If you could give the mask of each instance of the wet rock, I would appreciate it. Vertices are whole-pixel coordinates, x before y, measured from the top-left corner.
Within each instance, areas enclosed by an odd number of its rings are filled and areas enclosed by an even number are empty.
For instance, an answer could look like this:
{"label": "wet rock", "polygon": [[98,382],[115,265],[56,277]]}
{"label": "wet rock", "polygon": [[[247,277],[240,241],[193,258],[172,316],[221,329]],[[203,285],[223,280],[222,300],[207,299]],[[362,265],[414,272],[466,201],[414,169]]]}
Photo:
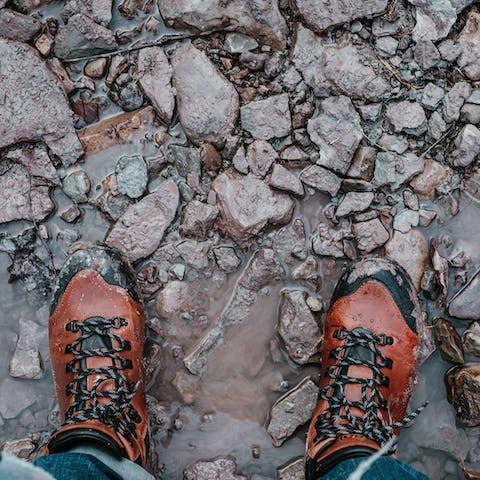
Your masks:
{"label": "wet rock", "polygon": [[128,156],[121,156],[117,163],[115,170],[119,192],[133,199],[140,198],[144,193],[146,189],[148,181],[147,165],[141,155],[132,155]]}
{"label": "wet rock", "polygon": [[386,116],[393,126],[396,132],[403,132],[418,136],[422,135],[426,131],[427,125],[427,121],[425,113],[421,105],[415,102],[405,101],[400,101],[402,102],[391,103],[387,105],[386,112]]}
{"label": "wet rock", "polygon": [[256,140],[248,146],[246,157],[250,172],[257,176],[264,177],[277,157],[277,153],[269,143],[263,140]]}
{"label": "wet rock", "polygon": [[317,144],[320,150],[320,157],[317,161],[318,164],[340,173],[346,173],[350,166],[354,153],[363,137],[363,132],[360,123],[360,118],[349,98],[345,96],[331,97],[321,101],[321,108],[319,113],[309,120],[307,129],[312,141]]}
{"label": "wet rock", "polygon": [[451,172],[449,168],[432,159],[427,159],[425,162],[425,167],[422,173],[415,177],[410,183],[417,195],[428,198],[432,197],[435,192],[436,188],[445,183],[449,179]]}
{"label": "wet rock", "polygon": [[219,147],[232,132],[238,115],[239,105],[239,98],[235,89],[216,68],[205,54],[192,45],[188,45],[177,49],[172,57],[173,75],[173,83],[177,93],[178,108],[180,121],[187,135],[192,142],[197,145],[202,141],[207,141]]}
{"label": "wet rock", "polygon": [[124,0],[119,4],[118,8],[121,15],[130,20],[134,19],[138,15],[144,4],[143,0]]}
{"label": "wet rock", "polygon": [[324,192],[328,192],[332,196],[336,196],[341,186],[342,182],[341,178],[334,173],[327,169],[317,165],[312,165],[303,170],[300,174],[300,180],[307,185]]}
{"label": "wet rock", "polygon": [[188,265],[199,270],[205,269],[208,265],[208,254],[212,245],[211,241],[198,242],[194,240],[186,240],[176,245],[177,252],[179,252],[181,257],[185,262]]}
{"label": "wet rock", "polygon": [[455,141],[456,150],[451,155],[450,162],[453,166],[462,167],[468,166],[474,162],[480,154],[480,130],[474,125],[469,124],[464,126],[456,138]]}
{"label": "wet rock", "polygon": [[373,68],[377,61],[370,46],[362,43],[355,45],[345,42],[337,44],[332,44],[326,39],[317,35],[300,25],[297,30],[292,58],[296,68],[302,73],[306,83],[313,88],[317,96],[325,97],[331,94],[344,94],[354,98],[365,99],[371,101],[378,101],[390,89],[389,85]]}
{"label": "wet rock", "polygon": [[480,357],[480,322],[476,321],[470,324],[467,329],[463,332],[462,339],[463,344],[467,351],[471,354],[477,357]]}
{"label": "wet rock", "polygon": [[423,235],[419,230],[412,229],[407,233],[402,233],[398,231],[394,231],[392,237],[385,246],[384,253],[397,262],[407,271],[411,278],[415,286],[419,291],[424,270],[428,260],[428,245]]}
{"label": "wet rock", "polygon": [[28,460],[30,456],[36,448],[35,444],[28,438],[23,439],[6,441],[3,445],[1,451],[4,453],[10,454],[22,459]]}
{"label": "wet rock", "polygon": [[428,227],[433,221],[437,216],[437,212],[436,212],[432,210],[428,210],[420,209],[419,212],[419,226],[424,227]]}
{"label": "wet rock", "polygon": [[267,427],[267,431],[272,438],[272,442],[274,446],[279,447],[295,432],[297,428],[310,420],[317,402],[318,388],[308,377],[301,381],[298,385],[281,397],[272,407],[270,415],[270,419]]}
{"label": "wet rock", "polygon": [[428,269],[424,271],[421,282],[421,289],[430,300],[436,300],[440,292],[436,277],[436,271]]}
{"label": "wet rock", "polygon": [[480,15],[476,10],[472,10],[468,15],[466,23],[457,40],[457,42],[461,47],[461,54],[457,61],[458,64],[464,73],[472,80],[480,80]]}
{"label": "wet rock", "polygon": [[119,193],[115,174],[111,174],[102,181],[102,192],[95,200],[95,206],[101,211],[113,220],[116,221],[121,217],[133,202],[131,199],[126,196]]}
{"label": "wet rock", "polygon": [[204,33],[208,31],[220,30],[235,31],[248,35],[260,40],[262,44],[270,45],[278,49],[284,49],[286,42],[287,26],[278,8],[277,0],[251,5],[241,0],[234,0],[226,3],[219,0],[208,0],[194,5],[190,0],[179,0],[174,3],[168,0],[159,0],[158,4],[161,15],[168,25],[172,25],[177,28],[186,28],[198,32]]}
{"label": "wet rock", "polygon": [[0,11],[0,37],[21,42],[29,42],[39,31],[41,27],[41,23],[34,18],[14,11],[7,8],[2,8]]}
{"label": "wet rock", "polygon": [[80,203],[85,203],[88,199],[88,194],[91,188],[91,183],[89,178],[85,171],[81,170],[76,170],[65,177],[62,182],[62,189],[65,194],[75,202]]}
{"label": "wet rock", "polygon": [[219,456],[210,460],[198,461],[184,469],[183,476],[184,480],[247,480],[246,476],[236,474],[236,462],[234,456]]}
{"label": "wet rock", "polygon": [[54,43],[52,38],[46,34],[41,34],[35,41],[35,48],[40,52],[42,56],[47,57],[50,53]]}
{"label": "wet rock", "polygon": [[279,316],[277,326],[277,331],[285,346],[287,353],[294,362],[300,365],[310,363],[318,353],[323,338],[321,329],[314,315],[306,303],[306,293],[302,291],[287,291],[282,291],[279,310]]}
{"label": "wet rock", "polygon": [[136,73],[139,84],[144,94],[151,102],[157,113],[162,120],[168,124],[171,120],[175,104],[174,94],[171,86],[172,70],[162,47],[150,47],[139,50],[136,69]]}
{"label": "wet rock", "polygon": [[113,0],[68,0],[65,5],[61,13],[63,20],[67,23],[72,16],[76,14],[84,14],[103,26],[108,27],[112,18],[112,6]]}
{"label": "wet rock", "polygon": [[170,316],[188,311],[192,305],[192,299],[193,291],[189,282],[173,280],[167,283],[158,296],[157,301],[157,310],[161,317],[169,318]]}
{"label": "wet rock", "polygon": [[253,38],[243,34],[232,32],[234,33],[229,33],[225,36],[224,49],[225,50],[230,53],[240,53],[245,52],[256,49],[258,45],[257,41]]}
{"label": "wet rock", "polygon": [[32,383],[6,377],[0,384],[0,415],[6,420],[15,418],[23,411],[32,405],[37,401],[37,396],[36,387]]}
{"label": "wet rock", "polygon": [[466,100],[471,94],[472,88],[468,83],[464,82],[457,82],[446,95],[444,100],[444,104],[443,115],[447,122],[457,121],[460,116],[460,111]]}
{"label": "wet rock", "polygon": [[363,253],[369,253],[375,249],[385,244],[389,239],[389,233],[378,218],[377,218],[364,222],[354,223],[352,226],[352,231],[356,240],[358,249]]}
{"label": "wet rock", "polygon": [[75,14],[69,20],[67,25],[60,25],[55,41],[54,54],[61,59],[70,59],[78,57],[89,56],[114,50],[117,45],[115,38],[111,31],[95,22],[87,16],[82,14]]}
{"label": "wet rock", "polygon": [[269,185],[278,189],[286,191],[294,194],[300,196],[304,196],[304,188],[302,182],[294,174],[284,167],[276,163],[273,168],[272,173],[269,179]]}
{"label": "wet rock", "polygon": [[[56,0],[12,0],[12,4],[21,11],[26,12],[30,12],[30,11],[51,3]],[[8,3],[8,1],[6,2],[2,2],[4,3]],[[2,6],[4,6],[3,3]]]}
{"label": "wet rock", "polygon": [[129,144],[135,136],[143,137],[147,128],[153,124],[155,117],[155,113],[152,107],[148,106],[134,112],[124,113],[108,118],[96,124],[87,127],[79,131],[79,138],[87,153],[94,154],[104,150],[115,145]]}
{"label": "wet rock", "polygon": [[212,172],[218,172],[222,165],[222,156],[215,147],[211,144],[207,142],[201,142],[199,150],[199,154],[202,165]]}
{"label": "wet rock", "polygon": [[351,3],[345,0],[341,0],[333,4],[327,0],[322,0],[318,1],[312,0],[294,0],[294,6],[298,11],[303,22],[309,27],[318,32],[321,32],[333,26],[339,25],[350,22],[358,18],[368,17],[369,18],[383,13],[387,7],[387,0],[370,0],[357,5]]}
{"label": "wet rock", "polygon": [[361,212],[367,210],[370,206],[373,200],[374,196],[373,192],[348,192],[342,200],[336,210],[335,215],[338,217],[348,216],[349,215],[356,212]]}
{"label": "wet rock", "polygon": [[401,155],[391,152],[379,152],[376,158],[375,168],[373,182],[376,186],[390,185],[392,190],[398,189],[402,184],[406,183],[414,177],[423,171],[425,161],[423,157],[419,157],[412,152],[407,152]]}
{"label": "wet rock", "polygon": [[305,461],[303,457],[277,470],[277,480],[305,480]]}
{"label": "wet rock", "polygon": [[334,228],[325,223],[319,223],[312,235],[312,249],[317,255],[324,256],[329,256],[337,258],[341,258],[344,257],[344,239],[350,235],[350,231],[342,226],[339,228]]}
{"label": "wet rock", "polygon": [[480,424],[480,401],[479,397],[480,387],[480,364],[476,363],[468,363],[461,366],[452,367],[445,374],[445,382],[447,390],[447,399],[454,409],[458,419],[465,425],[469,427],[473,427]]}
{"label": "wet rock", "polygon": [[220,246],[213,249],[214,256],[217,264],[220,269],[228,273],[235,271],[241,265],[241,260],[233,247],[226,247]]}
{"label": "wet rock", "polygon": [[438,348],[443,359],[454,364],[464,364],[464,355],[461,338],[452,324],[448,320],[438,317],[433,321],[433,328],[436,341]]}
{"label": "wet rock", "polygon": [[34,221],[40,221],[47,217],[54,209],[54,204],[50,198],[49,187],[41,184],[33,187],[31,175],[26,167],[20,164],[5,160],[0,165],[0,204],[2,207],[0,210],[0,223],[6,223],[11,221],[24,219]]}
{"label": "wet rock", "polygon": [[436,273],[436,278],[438,283],[441,288],[442,294],[441,304],[444,304],[448,294],[448,275],[449,267],[448,260],[439,253],[437,246],[437,238],[433,237],[430,241],[430,254],[432,265]]}
{"label": "wet rock", "polygon": [[92,78],[102,78],[105,73],[108,61],[108,58],[99,58],[89,61],[85,66],[84,70],[85,74]]}
{"label": "wet rock", "polygon": [[242,127],[252,135],[255,139],[267,140],[277,137],[283,137],[289,134],[291,129],[291,120],[289,107],[288,94],[281,94],[272,96],[262,100],[251,102],[241,107],[241,119]]}
{"label": "wet rock", "polygon": [[428,83],[425,87],[422,93],[421,103],[425,108],[429,110],[433,110],[437,109],[443,99],[445,95],[444,89],[438,86],[433,83]]}
{"label": "wet rock", "polygon": [[[26,45],[0,38],[0,55],[4,64],[10,67],[2,70],[2,107],[0,111],[0,148],[24,141],[44,141],[55,155],[56,155],[66,164],[74,163],[82,154],[83,150],[78,140],[74,129],[72,113],[69,108],[68,103],[59,81],[47,68],[34,49]],[[38,115],[39,110],[43,115]]]}
{"label": "wet rock", "polygon": [[420,216],[418,211],[405,208],[399,212],[395,215],[393,225],[394,230],[404,233],[408,233],[412,227],[415,227],[419,225],[419,218]]}
{"label": "wet rock", "polygon": [[165,231],[175,217],[179,201],[179,193],[176,185],[173,181],[169,180],[161,184],[156,191],[148,195],[139,202],[129,207],[116,224],[106,238],[106,243],[122,251],[129,260],[134,261],[147,256],[154,252],[159,245]]}
{"label": "wet rock", "polygon": [[289,222],[293,214],[294,202],[288,195],[274,191],[264,182],[251,174],[243,176],[230,169],[217,177],[211,186],[217,194],[217,201],[224,224],[223,226],[232,238],[241,243],[247,242],[268,224],[284,224]]}
{"label": "wet rock", "polygon": [[74,223],[80,218],[82,213],[80,209],[75,205],[72,205],[69,207],[60,214],[60,216],[65,222],[70,223]]}
{"label": "wet rock", "polygon": [[108,93],[109,97],[125,111],[133,111],[141,108],[144,102],[143,94],[137,82],[136,83],[128,71],[118,76]]}
{"label": "wet rock", "polygon": [[359,178],[369,182],[372,179],[374,171],[375,162],[377,151],[375,148],[371,147],[360,146],[356,151],[354,156],[353,161],[347,173],[349,177]]}
{"label": "wet rock", "polygon": [[187,204],[183,212],[182,222],[180,226],[180,232],[185,236],[198,239],[204,239],[213,226],[214,223],[219,213],[218,206],[206,204],[196,200],[193,200]]}
{"label": "wet rock", "polygon": [[470,280],[466,285],[453,296],[448,305],[448,312],[451,316],[462,319],[480,320],[480,271],[478,271]]}

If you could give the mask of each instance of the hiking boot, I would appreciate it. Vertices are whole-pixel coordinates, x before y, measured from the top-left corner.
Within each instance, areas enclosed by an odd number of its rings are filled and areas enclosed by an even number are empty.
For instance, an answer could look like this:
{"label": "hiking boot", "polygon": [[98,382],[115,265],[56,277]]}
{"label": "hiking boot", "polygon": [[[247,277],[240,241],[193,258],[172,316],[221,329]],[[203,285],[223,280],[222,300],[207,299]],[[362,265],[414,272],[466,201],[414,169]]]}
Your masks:
{"label": "hiking boot", "polygon": [[370,455],[379,449],[417,416],[420,410],[405,418],[406,411],[415,383],[420,357],[419,339],[417,324],[422,318],[417,294],[406,272],[395,263],[387,259],[369,257],[359,262],[343,275],[336,287],[326,319],[319,398],[308,432],[306,467],[306,479],[311,480],[319,478],[342,461],[351,458]]}
{"label": "hiking boot", "polygon": [[143,358],[144,336],[144,311],[136,286],[134,274],[118,252],[107,247],[92,246],[80,248],[71,254],[60,271],[54,294],[49,322],[49,344],[53,375],[63,425],[52,436],[48,446],[49,454],[65,451],[79,444],[95,444],[108,450],[118,458],[124,457],[147,467],[147,455],[148,419],[146,408]]}

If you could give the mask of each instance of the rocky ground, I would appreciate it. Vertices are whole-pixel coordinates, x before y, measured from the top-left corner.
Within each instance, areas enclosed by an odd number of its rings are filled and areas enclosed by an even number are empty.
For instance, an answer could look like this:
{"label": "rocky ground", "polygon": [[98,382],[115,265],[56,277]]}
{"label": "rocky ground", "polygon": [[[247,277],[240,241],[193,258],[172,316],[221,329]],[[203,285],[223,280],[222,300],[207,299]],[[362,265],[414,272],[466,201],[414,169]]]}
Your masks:
{"label": "rocky ground", "polygon": [[[433,332],[438,349],[424,364],[412,406],[431,401],[413,427],[402,434],[399,456],[435,479],[479,478],[480,374],[480,255],[478,251],[480,186],[480,3],[469,0],[373,0],[362,2],[314,0],[207,1],[171,0],[0,0],[0,269],[2,346],[0,350],[0,439],[4,449],[27,459],[42,454],[49,433],[58,423],[46,340],[49,296],[55,276],[70,246],[78,241],[102,241],[123,251],[135,267],[148,310],[148,338],[145,348],[156,474],[168,479],[302,479],[305,430],[315,403],[324,316],[334,284],[346,264],[371,253],[391,256],[409,271],[424,301],[427,332]],[[425,357],[434,349],[430,334],[424,337]]]}

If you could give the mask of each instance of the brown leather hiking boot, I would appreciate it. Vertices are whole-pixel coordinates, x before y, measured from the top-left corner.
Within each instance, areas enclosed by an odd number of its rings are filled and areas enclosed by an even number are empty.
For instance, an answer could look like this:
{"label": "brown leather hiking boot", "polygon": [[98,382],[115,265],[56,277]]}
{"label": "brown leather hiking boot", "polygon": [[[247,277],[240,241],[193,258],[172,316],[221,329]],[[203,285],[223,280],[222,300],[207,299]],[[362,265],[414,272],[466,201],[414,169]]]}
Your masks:
{"label": "brown leather hiking boot", "polygon": [[318,403],[309,428],[307,445],[306,480],[317,479],[345,459],[370,455],[381,448],[391,437],[398,434],[400,427],[407,425],[416,417],[421,409],[406,417],[406,411],[416,380],[416,375],[420,359],[419,337],[416,324],[422,320],[421,312],[416,292],[406,272],[395,263],[387,259],[370,257],[361,261],[343,275],[336,287],[326,319],[319,397]]}
{"label": "brown leather hiking boot", "polygon": [[94,443],[107,449],[119,458],[125,457],[146,467],[147,461],[148,420],[145,400],[143,354],[144,340],[144,316],[143,307],[136,288],[135,277],[130,268],[118,252],[107,247],[81,247],[69,257],[60,271],[51,308],[49,324],[49,343],[53,375],[63,425],[52,436],[48,448],[50,453],[62,452],[80,443]]}

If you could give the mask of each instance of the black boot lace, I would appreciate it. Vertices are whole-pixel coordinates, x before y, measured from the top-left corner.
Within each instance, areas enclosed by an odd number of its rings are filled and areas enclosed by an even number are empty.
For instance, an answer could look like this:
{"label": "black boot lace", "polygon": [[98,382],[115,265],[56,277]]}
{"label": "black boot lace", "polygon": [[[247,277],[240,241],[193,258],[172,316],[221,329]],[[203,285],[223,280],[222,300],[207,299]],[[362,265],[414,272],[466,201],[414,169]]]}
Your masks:
{"label": "black boot lace", "polygon": [[[74,400],[66,412],[64,425],[91,420],[97,420],[111,427],[129,441],[136,436],[135,424],[140,423],[141,419],[138,413],[131,403],[139,384],[131,381],[121,371],[132,368],[131,360],[121,357],[120,353],[131,349],[131,344],[111,331],[127,325],[129,321],[120,317],[114,317],[108,320],[101,317],[91,317],[82,322],[74,320],[66,324],[66,330],[74,332],[81,332],[80,336],[66,347],[66,354],[73,354],[75,358],[67,363],[66,370],[76,376],[66,387],[66,394],[74,396]],[[95,357],[111,358],[111,365],[95,368],[87,368],[87,360]],[[106,382],[113,382],[114,387],[110,389],[100,388]],[[87,386],[87,379],[93,375],[97,377],[91,386]]]}
{"label": "black boot lace", "polygon": [[[387,402],[378,387],[389,385],[389,378],[382,370],[392,368],[392,361],[378,348],[393,344],[393,338],[382,334],[377,336],[367,329],[359,328],[348,330],[341,328],[334,332],[335,338],[345,341],[342,345],[332,350],[329,355],[338,361],[326,370],[325,375],[333,380],[332,384],[326,385],[319,393],[319,398],[328,402],[328,407],[317,419],[315,424],[316,434],[315,441],[351,434],[359,434],[372,440],[382,446],[394,436],[394,430],[406,426],[411,423],[426,406],[425,404],[399,422],[386,426],[379,415],[380,409],[387,409]],[[355,378],[347,375],[349,366],[358,365],[369,368],[372,372],[371,378]],[[361,385],[361,401],[348,400],[345,390],[347,385],[357,384]],[[363,413],[362,417],[352,414],[352,408],[360,409]]]}

